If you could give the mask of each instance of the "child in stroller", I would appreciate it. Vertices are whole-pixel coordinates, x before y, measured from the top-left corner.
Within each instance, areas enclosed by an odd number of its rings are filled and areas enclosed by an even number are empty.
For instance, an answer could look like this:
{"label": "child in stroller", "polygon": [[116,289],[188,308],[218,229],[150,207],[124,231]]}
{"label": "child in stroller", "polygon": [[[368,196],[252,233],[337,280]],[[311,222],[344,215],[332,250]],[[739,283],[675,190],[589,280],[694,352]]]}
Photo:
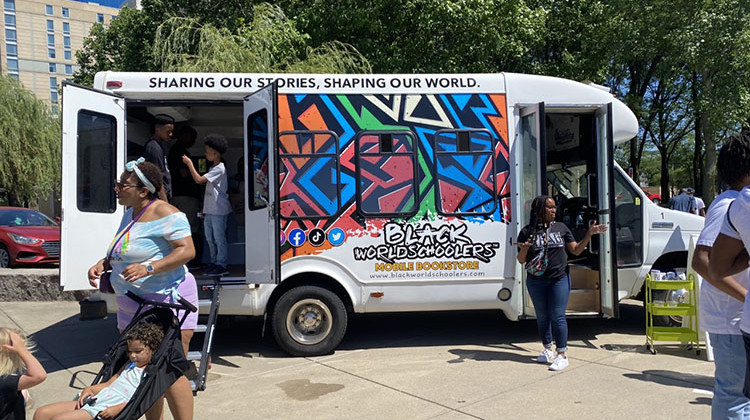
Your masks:
{"label": "child in stroller", "polygon": [[[39,408],[34,415],[34,420],[136,419],[142,416],[186,370],[187,364],[182,348],[180,337],[180,327],[189,313],[198,309],[182,299],[180,305],[148,301],[130,293],[127,295],[139,303],[139,308],[131,323],[124,330],[113,347],[109,350],[104,359],[104,365],[90,387],[85,387],[77,400],[50,404]],[[170,308],[184,310],[184,315],[177,319]],[[144,306],[154,307],[140,314]]]}

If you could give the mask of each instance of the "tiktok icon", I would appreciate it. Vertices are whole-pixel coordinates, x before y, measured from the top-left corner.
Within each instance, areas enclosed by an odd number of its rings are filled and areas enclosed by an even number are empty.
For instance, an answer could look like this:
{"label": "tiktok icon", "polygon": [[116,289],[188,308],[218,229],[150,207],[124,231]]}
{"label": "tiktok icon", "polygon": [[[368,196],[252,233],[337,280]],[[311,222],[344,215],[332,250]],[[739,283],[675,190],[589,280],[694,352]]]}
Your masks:
{"label": "tiktok icon", "polygon": [[325,241],[326,235],[323,230],[319,228],[315,228],[310,231],[309,236],[309,242],[314,246],[318,247],[322,245]]}

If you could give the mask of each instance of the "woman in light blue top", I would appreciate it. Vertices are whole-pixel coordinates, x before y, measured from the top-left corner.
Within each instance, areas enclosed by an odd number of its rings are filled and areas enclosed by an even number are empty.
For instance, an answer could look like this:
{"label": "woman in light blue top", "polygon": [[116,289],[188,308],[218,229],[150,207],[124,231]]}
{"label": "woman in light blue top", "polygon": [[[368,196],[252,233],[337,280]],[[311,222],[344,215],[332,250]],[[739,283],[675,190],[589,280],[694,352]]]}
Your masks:
{"label": "woman in light blue top", "polygon": [[[128,290],[148,300],[175,303],[180,296],[198,307],[197,288],[195,280],[184,265],[195,256],[195,251],[188,222],[186,216],[167,202],[157,199],[162,185],[162,175],[158,167],[141,159],[127,163],[126,170],[114,184],[119,204],[128,208],[124,215],[117,233],[108,247],[107,256],[90,268],[88,274],[90,284],[96,287],[101,276],[107,269],[111,269],[110,281],[115,292],[118,305],[118,327],[121,331],[129,324],[137,308],[137,304],[124,295]],[[175,420],[192,418],[193,410],[192,390],[187,379],[183,374],[165,394]],[[183,324],[181,330],[183,349],[186,355],[197,321],[198,312],[192,312]],[[147,419],[157,419],[161,417],[163,405],[160,400],[146,414]]]}

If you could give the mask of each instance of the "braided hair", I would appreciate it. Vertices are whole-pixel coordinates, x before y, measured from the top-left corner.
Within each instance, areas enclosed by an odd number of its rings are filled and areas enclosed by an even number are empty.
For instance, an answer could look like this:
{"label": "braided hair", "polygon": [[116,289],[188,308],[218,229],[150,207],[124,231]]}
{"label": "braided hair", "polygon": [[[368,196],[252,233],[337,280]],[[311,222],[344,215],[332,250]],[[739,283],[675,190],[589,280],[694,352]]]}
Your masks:
{"label": "braided hair", "polygon": [[533,241],[533,239],[539,231],[543,231],[545,222],[544,219],[545,209],[546,203],[551,197],[547,195],[539,195],[533,199],[530,210],[529,225],[530,230],[529,235],[530,241]]}

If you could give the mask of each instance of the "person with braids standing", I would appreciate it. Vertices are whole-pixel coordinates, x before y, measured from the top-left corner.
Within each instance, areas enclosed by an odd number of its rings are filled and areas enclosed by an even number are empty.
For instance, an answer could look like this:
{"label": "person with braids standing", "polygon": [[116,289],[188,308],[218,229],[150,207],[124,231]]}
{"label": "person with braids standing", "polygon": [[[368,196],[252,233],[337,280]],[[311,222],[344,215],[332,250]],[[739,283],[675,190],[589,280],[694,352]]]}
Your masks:
{"label": "person with braids standing", "polygon": [[[110,281],[115,293],[118,306],[117,318],[118,328],[121,332],[131,321],[138,307],[136,302],[124,295],[129,291],[148,300],[175,303],[181,297],[198,307],[197,285],[194,278],[185,267],[186,263],[194,257],[195,253],[189,224],[185,215],[172,205],[158,198],[158,194],[162,187],[162,174],[156,165],[140,159],[126,163],[126,169],[114,185],[119,204],[126,207],[120,226],[109,247],[106,255],[88,270],[89,283],[96,288],[104,271],[111,269]],[[187,378],[183,374],[165,393],[173,419],[180,420],[191,419],[193,415],[193,399],[191,387]],[[183,349],[185,355],[197,323],[198,313],[193,311],[182,325],[181,336]],[[155,420],[162,417],[163,402],[159,399],[146,414],[146,419]]]}
{"label": "person with braids standing", "polygon": [[[563,370],[568,366],[567,349],[568,328],[565,314],[570,292],[570,282],[567,255],[566,250],[575,255],[580,255],[595,234],[601,234],[607,230],[607,226],[593,222],[581,242],[576,242],[569,228],[564,224],[555,222],[556,204],[553,198],[541,194],[532,200],[529,220],[529,224],[523,227],[518,236],[518,252],[517,259],[527,271],[527,287],[536,312],[537,327],[544,349],[537,358],[537,362],[550,364],[549,369],[555,371]],[[556,346],[556,353],[552,351],[553,340]]]}

